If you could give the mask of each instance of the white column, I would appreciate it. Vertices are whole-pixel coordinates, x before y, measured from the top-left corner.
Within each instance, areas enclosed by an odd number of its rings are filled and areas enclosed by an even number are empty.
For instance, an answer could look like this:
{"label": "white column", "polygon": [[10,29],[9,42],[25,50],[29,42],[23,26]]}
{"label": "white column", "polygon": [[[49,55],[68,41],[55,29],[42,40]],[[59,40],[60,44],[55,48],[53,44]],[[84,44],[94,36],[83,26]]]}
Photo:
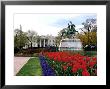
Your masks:
{"label": "white column", "polygon": [[47,40],[47,47],[48,45],[49,43],[47,38]]}
{"label": "white column", "polygon": [[35,46],[38,47],[38,39],[35,43]]}
{"label": "white column", "polygon": [[36,47],[38,47],[38,43],[36,43]]}
{"label": "white column", "polygon": [[44,40],[44,48],[45,46],[45,38]]}
{"label": "white column", "polygon": [[48,47],[49,45],[49,38],[48,41],[47,40],[48,43]]}
{"label": "white column", "polygon": [[40,48],[41,46],[41,38],[40,40]]}

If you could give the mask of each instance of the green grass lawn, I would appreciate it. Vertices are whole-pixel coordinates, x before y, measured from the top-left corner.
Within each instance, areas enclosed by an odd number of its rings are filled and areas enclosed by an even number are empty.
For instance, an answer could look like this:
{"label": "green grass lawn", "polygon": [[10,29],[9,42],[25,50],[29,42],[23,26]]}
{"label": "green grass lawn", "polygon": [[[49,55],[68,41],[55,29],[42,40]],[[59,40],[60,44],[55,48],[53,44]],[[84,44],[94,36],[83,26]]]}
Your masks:
{"label": "green grass lawn", "polygon": [[77,54],[78,53],[82,55],[92,57],[97,55],[97,51],[75,51],[70,53]]}
{"label": "green grass lawn", "polygon": [[38,57],[34,57],[36,58],[30,58],[28,61],[21,69],[16,75],[17,76],[41,76],[42,74],[42,69],[40,63],[40,61]]}
{"label": "green grass lawn", "polygon": [[85,51],[84,54],[86,56],[91,56],[89,57],[93,56],[96,56],[97,55],[97,51]]}

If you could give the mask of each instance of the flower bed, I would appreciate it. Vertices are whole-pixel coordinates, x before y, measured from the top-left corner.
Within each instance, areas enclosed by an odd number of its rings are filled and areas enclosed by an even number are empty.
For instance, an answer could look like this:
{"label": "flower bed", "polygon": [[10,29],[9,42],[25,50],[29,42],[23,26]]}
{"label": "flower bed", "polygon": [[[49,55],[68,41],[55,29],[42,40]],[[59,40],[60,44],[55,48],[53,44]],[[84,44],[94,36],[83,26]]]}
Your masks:
{"label": "flower bed", "polygon": [[42,55],[39,56],[40,60],[40,63],[42,67],[43,76],[54,76],[55,74],[54,70],[50,67],[46,61],[45,57]]}
{"label": "flower bed", "polygon": [[54,69],[55,72],[57,76],[96,76],[97,74],[97,59],[98,58],[94,57],[83,56],[79,54],[71,54],[68,52],[45,52],[44,55],[45,56],[45,60],[52,69]]}

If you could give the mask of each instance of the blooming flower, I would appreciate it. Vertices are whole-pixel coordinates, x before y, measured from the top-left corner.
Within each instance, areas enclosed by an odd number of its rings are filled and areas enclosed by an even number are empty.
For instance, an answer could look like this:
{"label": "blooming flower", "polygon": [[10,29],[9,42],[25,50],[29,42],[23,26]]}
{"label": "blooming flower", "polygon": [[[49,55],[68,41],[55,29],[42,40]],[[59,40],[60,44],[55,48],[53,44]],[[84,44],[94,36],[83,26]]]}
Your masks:
{"label": "blooming flower", "polygon": [[90,76],[90,74],[87,70],[83,70],[82,75],[85,76]]}
{"label": "blooming flower", "polygon": [[67,69],[67,66],[64,65],[63,67],[64,71]]}
{"label": "blooming flower", "polygon": [[92,68],[95,64],[95,62],[91,61],[89,64],[90,67]]}
{"label": "blooming flower", "polygon": [[73,67],[72,70],[73,73],[76,73],[78,69],[75,67]]}
{"label": "blooming flower", "polygon": [[[96,72],[92,73],[88,73],[91,71],[88,72],[89,68],[90,69],[96,70],[97,67],[96,66],[94,68],[94,65],[96,65],[97,61],[97,58],[95,57],[91,57],[85,56],[78,54],[74,54],[67,52],[45,52],[43,58],[41,58],[42,64],[41,62],[42,66],[43,70],[44,68],[45,73],[48,73],[53,72],[49,70],[48,72],[48,68],[50,68],[54,69],[54,72],[59,75],[63,75],[63,70],[67,72],[64,73],[64,75],[74,75],[75,72],[77,75],[83,74],[81,75],[85,76],[89,76],[95,73],[96,76]],[[45,59],[47,58],[48,60]]]}

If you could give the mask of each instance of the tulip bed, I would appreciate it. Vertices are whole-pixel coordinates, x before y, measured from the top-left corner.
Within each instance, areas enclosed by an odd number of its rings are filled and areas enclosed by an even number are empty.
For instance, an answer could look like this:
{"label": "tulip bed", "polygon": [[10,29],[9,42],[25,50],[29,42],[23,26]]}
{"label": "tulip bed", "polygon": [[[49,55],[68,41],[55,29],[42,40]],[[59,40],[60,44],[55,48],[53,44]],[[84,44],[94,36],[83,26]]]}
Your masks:
{"label": "tulip bed", "polygon": [[47,52],[43,53],[41,56],[40,54],[41,65],[43,70],[43,74],[45,75],[49,75],[64,76],[96,76],[97,74],[97,59],[96,57],[92,57],[84,56],[80,54],[72,54],[68,52]]}
{"label": "tulip bed", "polygon": [[46,76],[54,76],[55,75],[55,71],[49,66],[44,56],[40,55],[39,57],[40,59],[40,63],[42,67],[42,72],[43,74],[41,75]]}

